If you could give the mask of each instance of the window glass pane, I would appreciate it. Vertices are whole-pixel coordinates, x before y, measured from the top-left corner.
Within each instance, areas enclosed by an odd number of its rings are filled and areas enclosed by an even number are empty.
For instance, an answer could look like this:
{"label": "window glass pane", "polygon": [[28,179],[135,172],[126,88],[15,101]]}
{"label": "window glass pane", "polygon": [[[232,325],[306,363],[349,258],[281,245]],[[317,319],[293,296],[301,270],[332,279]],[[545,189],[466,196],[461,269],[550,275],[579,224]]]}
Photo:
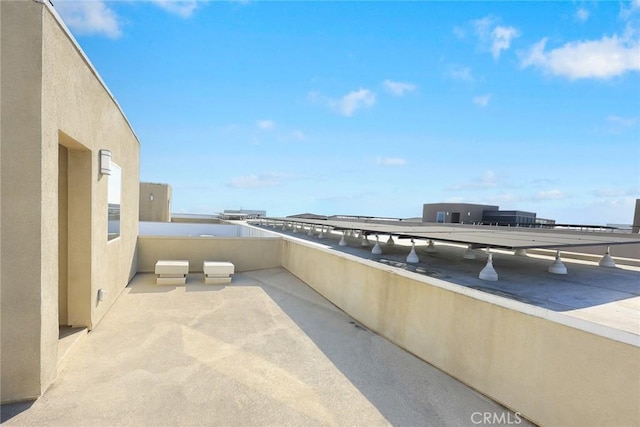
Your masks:
{"label": "window glass pane", "polygon": [[111,165],[111,175],[107,176],[108,182],[108,240],[114,239],[120,236],[120,223],[121,201],[122,175],[121,168],[112,162]]}

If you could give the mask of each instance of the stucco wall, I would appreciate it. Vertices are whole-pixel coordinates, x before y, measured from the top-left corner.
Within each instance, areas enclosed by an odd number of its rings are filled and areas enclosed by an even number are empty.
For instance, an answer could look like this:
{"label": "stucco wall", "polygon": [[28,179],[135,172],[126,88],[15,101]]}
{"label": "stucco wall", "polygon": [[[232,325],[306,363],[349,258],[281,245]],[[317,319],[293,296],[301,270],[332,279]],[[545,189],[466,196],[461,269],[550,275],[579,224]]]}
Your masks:
{"label": "stucco wall", "polygon": [[37,397],[42,390],[40,350],[41,337],[50,335],[52,331],[42,331],[47,312],[39,304],[48,295],[41,285],[41,278],[47,274],[47,265],[52,255],[43,249],[41,196],[43,197],[40,124],[42,118],[40,81],[42,69],[42,36],[40,6],[32,2],[10,2],[0,1],[0,12],[1,112],[0,196],[1,200],[1,262],[0,269],[1,323],[0,388],[2,401],[16,397]]}
{"label": "stucco wall", "polygon": [[[84,326],[92,327],[99,321],[135,272],[134,256],[138,227],[139,195],[139,142],[119,107],[72,40],[48,8],[43,8],[43,88],[42,92],[43,116],[42,128],[43,136],[43,150],[57,152],[59,143],[67,145],[75,154],[87,156],[86,166],[88,170],[83,178],[88,185],[87,194],[74,194],[72,187],[68,195],[70,205],[76,195],[90,205],[90,214],[83,219],[88,223],[69,225],[70,239],[75,231],[84,235],[89,231],[90,246],[91,284],[89,291],[83,294],[79,304],[90,307],[89,318],[76,319]],[[122,168],[122,185],[120,238],[107,241],[107,182],[111,177],[99,173],[99,149],[109,149],[112,154],[112,161]],[[52,170],[42,178],[47,185],[57,166],[56,157],[42,159]],[[107,289],[107,299],[100,304],[97,300],[97,293],[100,288]],[[57,207],[57,197],[48,202]],[[55,179],[50,184],[58,184]]]}
{"label": "stucco wall", "polygon": [[139,221],[150,221],[171,222],[171,205],[172,189],[168,184],[140,182],[139,209]]}
{"label": "stucco wall", "polygon": [[237,272],[256,270],[281,266],[281,238],[229,238],[207,237],[179,237],[139,236],[138,241],[138,272],[154,272],[156,262],[161,259],[176,260],[190,260],[190,272],[202,272],[202,264],[204,260],[217,261],[229,261],[233,263]]}
{"label": "stucco wall", "polygon": [[[376,263],[288,239],[283,242],[283,266],[360,322],[421,358],[540,425],[592,426],[611,425],[637,425],[640,421],[640,408],[637,400],[640,393],[640,352],[637,346],[567,326],[549,316],[555,316],[547,311],[430,278],[408,274],[380,266]],[[504,306],[491,300],[503,300]]]}
{"label": "stucco wall", "polygon": [[[30,0],[0,1],[2,80],[2,167],[2,237],[1,287],[2,291],[2,356],[1,401],[7,401],[38,397],[46,388],[56,375],[59,307],[59,271],[61,264],[66,264],[67,287],[60,287],[67,295],[67,323],[92,328],[102,317],[135,272],[135,251],[138,223],[139,144],[125,117],[91,66],[47,5]],[[107,243],[107,178],[98,173],[98,149],[111,149],[114,162],[122,167],[123,183],[122,188],[121,237]],[[66,254],[59,254],[59,233],[65,233],[64,227],[59,227],[60,215],[66,215]],[[66,168],[67,190],[60,190],[59,168]],[[99,304],[96,293],[101,287],[107,290],[107,299]],[[59,200],[68,205],[59,210]]]}

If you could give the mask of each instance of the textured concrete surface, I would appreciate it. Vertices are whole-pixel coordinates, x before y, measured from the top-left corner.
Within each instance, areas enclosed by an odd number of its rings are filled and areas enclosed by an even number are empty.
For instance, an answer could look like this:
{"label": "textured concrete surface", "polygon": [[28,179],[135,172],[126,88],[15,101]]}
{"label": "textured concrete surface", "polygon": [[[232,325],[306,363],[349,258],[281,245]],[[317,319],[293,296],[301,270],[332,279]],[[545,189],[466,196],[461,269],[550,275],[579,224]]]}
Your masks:
{"label": "textured concrete surface", "polygon": [[87,335],[68,359],[62,372],[43,396],[33,404],[3,406],[2,410],[6,425],[110,425],[218,425],[222,426],[293,425],[378,426],[474,425],[488,415],[494,424],[511,424],[520,419],[504,408],[361,326],[282,268],[236,274],[231,285],[202,285],[202,274],[189,275],[186,286],[155,286],[153,274],[138,274],[96,329]]}

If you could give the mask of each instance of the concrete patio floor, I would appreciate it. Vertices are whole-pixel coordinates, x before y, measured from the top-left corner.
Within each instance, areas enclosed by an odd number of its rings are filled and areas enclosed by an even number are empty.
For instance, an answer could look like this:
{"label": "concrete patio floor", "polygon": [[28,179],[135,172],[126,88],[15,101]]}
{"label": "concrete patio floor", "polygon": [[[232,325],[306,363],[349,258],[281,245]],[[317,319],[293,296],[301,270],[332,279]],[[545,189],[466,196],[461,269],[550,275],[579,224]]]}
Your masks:
{"label": "concrete patio floor", "polygon": [[[237,274],[229,286],[203,285],[200,274],[189,275],[186,286],[156,286],[152,274],[138,274],[124,291],[99,325],[83,339],[66,361],[62,372],[42,397],[32,404],[2,406],[5,425],[62,425],[67,426],[128,425],[209,425],[232,426],[296,425],[377,426],[473,425],[482,418],[477,413],[505,414],[503,420],[514,422],[515,414],[363,327],[282,268]],[[519,425],[529,425],[524,418]]]}

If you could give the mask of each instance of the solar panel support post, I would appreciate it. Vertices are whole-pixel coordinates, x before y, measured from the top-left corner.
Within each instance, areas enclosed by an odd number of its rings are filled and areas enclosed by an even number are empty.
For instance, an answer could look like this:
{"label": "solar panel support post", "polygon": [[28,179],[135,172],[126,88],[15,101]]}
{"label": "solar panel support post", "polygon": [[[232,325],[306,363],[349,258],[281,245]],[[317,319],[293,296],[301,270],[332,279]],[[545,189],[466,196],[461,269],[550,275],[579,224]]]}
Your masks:
{"label": "solar panel support post", "polygon": [[560,250],[557,250],[556,257],[553,263],[549,266],[548,271],[549,273],[563,275],[567,274],[567,269],[563,262],[562,262],[560,254]]}
{"label": "solar panel support post", "polygon": [[487,281],[498,281],[498,275],[496,271],[493,266],[492,259],[492,255],[489,248],[487,248],[487,252],[488,256],[487,263],[484,267],[479,274],[479,279]]}
{"label": "solar panel support post", "polygon": [[614,261],[610,255],[610,247],[607,247],[606,253],[605,254],[601,259],[598,264],[602,267],[612,268],[616,267],[615,261]]}
{"label": "solar panel support post", "polygon": [[411,239],[412,246],[411,250],[406,259],[406,263],[416,264],[420,262],[418,255],[416,253],[415,248],[415,244],[414,239]]}
{"label": "solar panel support post", "polygon": [[474,249],[473,251],[472,246],[473,245],[469,244],[463,255],[463,258],[471,260],[476,259],[476,255]]}
{"label": "solar panel support post", "polygon": [[376,255],[380,255],[382,254],[382,250],[379,244],[379,237],[376,233],[376,242],[371,252],[372,254]]}

